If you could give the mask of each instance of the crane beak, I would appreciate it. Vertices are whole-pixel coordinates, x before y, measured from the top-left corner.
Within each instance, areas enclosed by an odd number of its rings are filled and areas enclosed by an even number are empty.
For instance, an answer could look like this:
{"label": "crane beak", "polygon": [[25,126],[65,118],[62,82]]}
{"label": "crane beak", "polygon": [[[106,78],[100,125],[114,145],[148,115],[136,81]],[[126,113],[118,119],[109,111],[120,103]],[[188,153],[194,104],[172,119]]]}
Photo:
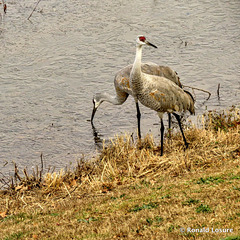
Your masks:
{"label": "crane beak", "polygon": [[153,44],[147,41],[145,41],[146,44],[155,48],[156,48],[158,47]]}
{"label": "crane beak", "polygon": [[102,102],[100,101],[96,101],[98,100],[93,99],[93,108],[91,118],[91,123],[93,126],[93,119],[98,108]]}
{"label": "crane beak", "polygon": [[95,104],[94,104],[91,117],[91,124],[93,124],[93,119],[97,110],[97,107],[95,107]]}

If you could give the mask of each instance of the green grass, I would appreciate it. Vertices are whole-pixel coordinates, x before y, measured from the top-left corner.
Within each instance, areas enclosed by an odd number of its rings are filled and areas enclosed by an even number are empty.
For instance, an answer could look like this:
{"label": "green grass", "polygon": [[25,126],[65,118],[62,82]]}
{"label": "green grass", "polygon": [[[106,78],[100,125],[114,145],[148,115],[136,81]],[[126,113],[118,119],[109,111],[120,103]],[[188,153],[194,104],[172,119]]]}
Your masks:
{"label": "green grass", "polygon": [[151,203],[140,205],[142,206],[137,205],[133,207],[133,208],[128,211],[132,212],[136,212],[140,211],[144,209],[151,209],[156,208],[160,205],[157,203],[149,202]]}
{"label": "green grass", "polygon": [[220,239],[223,240],[240,240],[240,235],[238,236],[232,236]]}
{"label": "green grass", "polygon": [[196,212],[199,213],[211,213],[212,212],[211,208],[207,205],[206,204],[202,204],[200,205],[196,208]]}
{"label": "green grass", "polygon": [[202,178],[201,178],[197,180],[196,181],[197,184],[208,184],[212,183],[217,184],[225,181],[224,180],[224,179],[220,177],[216,177],[208,176],[210,177]]}
{"label": "green grass", "polygon": [[24,239],[23,236],[24,238],[24,233],[22,232],[17,232],[19,233],[14,233],[7,237],[3,238],[3,240],[11,240]]}
{"label": "green grass", "polygon": [[196,200],[191,198],[183,202],[182,203],[183,206],[190,206],[196,204],[200,203],[199,202],[199,200]]}

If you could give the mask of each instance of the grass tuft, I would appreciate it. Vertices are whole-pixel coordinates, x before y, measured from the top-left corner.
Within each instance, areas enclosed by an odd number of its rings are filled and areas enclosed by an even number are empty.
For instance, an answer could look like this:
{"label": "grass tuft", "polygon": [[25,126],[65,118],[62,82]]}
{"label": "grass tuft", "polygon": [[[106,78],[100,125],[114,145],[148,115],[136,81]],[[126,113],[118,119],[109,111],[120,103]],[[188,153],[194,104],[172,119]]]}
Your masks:
{"label": "grass tuft", "polygon": [[[181,134],[172,134],[171,140],[165,139],[164,156],[160,156],[160,148],[151,135],[147,135],[142,141],[134,142],[130,135],[116,136],[108,145],[104,146],[100,154],[92,160],[80,159],[73,170],[43,173],[42,169],[37,169],[31,174],[25,169],[22,175],[15,165],[15,177],[11,179],[0,179],[6,189],[0,192],[0,239],[124,239],[239,239],[240,233],[239,225],[240,217],[239,209],[240,189],[239,185],[240,173],[240,123],[239,110],[235,108],[229,112],[219,113],[211,112],[203,117],[203,129],[192,127],[186,130],[186,137],[189,142],[189,149],[185,150]],[[232,229],[232,232],[223,231],[203,233],[199,231],[191,232],[185,232],[187,228],[200,229],[204,227],[211,229]]]}

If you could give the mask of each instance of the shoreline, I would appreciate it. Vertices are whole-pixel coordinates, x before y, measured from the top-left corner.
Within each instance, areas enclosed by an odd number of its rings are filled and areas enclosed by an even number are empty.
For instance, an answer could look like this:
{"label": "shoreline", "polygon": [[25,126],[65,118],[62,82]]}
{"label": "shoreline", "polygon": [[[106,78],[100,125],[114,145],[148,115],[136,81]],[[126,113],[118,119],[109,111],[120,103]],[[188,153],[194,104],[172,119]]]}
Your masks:
{"label": "shoreline", "polygon": [[[114,139],[104,148],[98,157],[89,162],[79,161],[74,171],[64,172],[63,171],[43,174],[40,169],[33,174],[25,173],[23,178],[17,179],[10,188],[0,192],[0,206],[1,239],[164,239],[184,239],[189,238],[196,239],[240,239],[239,218],[240,218],[239,207],[240,190],[239,186],[240,172],[240,123],[239,108],[225,114],[210,112],[208,116],[204,116],[205,124],[204,129],[191,128],[186,131],[186,137],[191,146],[184,152],[182,138],[180,133],[174,133],[171,139],[165,138],[165,153],[163,157],[159,157],[159,146],[155,144],[153,138],[148,134],[141,142],[133,142],[130,135],[119,136]],[[211,229],[233,229],[228,231],[211,231]],[[199,231],[209,228],[209,232]],[[186,229],[192,229],[197,231],[191,232]]]}

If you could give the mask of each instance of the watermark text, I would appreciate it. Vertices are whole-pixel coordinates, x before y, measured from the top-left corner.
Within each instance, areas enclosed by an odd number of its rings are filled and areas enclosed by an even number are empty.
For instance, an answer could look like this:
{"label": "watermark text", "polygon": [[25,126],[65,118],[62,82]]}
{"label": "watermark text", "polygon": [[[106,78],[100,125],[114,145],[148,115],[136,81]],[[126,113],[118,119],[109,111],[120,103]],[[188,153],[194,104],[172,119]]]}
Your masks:
{"label": "watermark text", "polygon": [[229,228],[204,228],[206,227],[202,228],[194,228],[188,227],[186,228],[180,228],[180,232],[185,233],[233,233],[233,229]]}

